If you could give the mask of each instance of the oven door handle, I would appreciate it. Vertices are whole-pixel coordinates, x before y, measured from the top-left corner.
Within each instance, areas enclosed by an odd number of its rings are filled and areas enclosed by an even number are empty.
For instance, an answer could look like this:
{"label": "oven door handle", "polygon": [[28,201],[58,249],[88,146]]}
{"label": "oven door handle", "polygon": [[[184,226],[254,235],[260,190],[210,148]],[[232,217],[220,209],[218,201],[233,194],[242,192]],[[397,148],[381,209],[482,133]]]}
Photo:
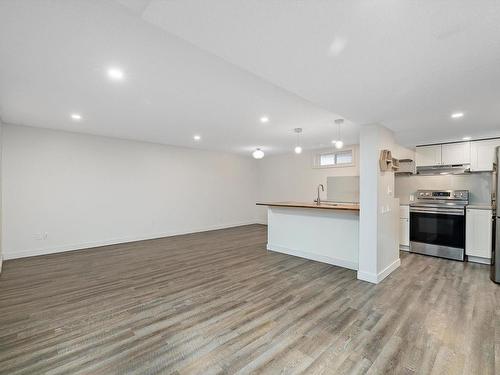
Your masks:
{"label": "oven door handle", "polygon": [[441,214],[450,215],[460,216],[464,216],[465,214],[464,210],[460,209],[449,209],[429,208],[410,208],[410,212],[417,213]]}

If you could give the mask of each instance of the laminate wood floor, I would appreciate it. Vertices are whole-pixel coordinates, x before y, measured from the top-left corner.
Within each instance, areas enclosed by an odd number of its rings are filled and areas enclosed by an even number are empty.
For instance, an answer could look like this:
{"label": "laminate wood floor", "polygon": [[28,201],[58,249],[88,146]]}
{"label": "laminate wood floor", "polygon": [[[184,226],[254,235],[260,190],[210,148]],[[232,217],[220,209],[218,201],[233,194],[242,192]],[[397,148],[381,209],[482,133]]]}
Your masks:
{"label": "laminate wood floor", "polygon": [[267,374],[500,374],[500,287],[489,281],[487,266],[450,261],[411,254],[402,253],[402,266],[379,285],[358,281],[353,271],[265,250],[266,226],[253,225],[229,229],[111,246],[87,250],[7,261],[0,279],[0,374],[245,374],[250,373]]}

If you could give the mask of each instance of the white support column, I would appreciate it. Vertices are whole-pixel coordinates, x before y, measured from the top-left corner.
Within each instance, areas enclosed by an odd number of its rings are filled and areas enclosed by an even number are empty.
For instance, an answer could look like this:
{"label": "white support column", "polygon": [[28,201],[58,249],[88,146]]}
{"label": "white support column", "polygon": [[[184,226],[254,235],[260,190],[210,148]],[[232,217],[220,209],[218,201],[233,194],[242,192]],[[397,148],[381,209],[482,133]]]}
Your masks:
{"label": "white support column", "polygon": [[396,145],[391,131],[380,125],[361,126],[360,135],[360,227],[358,279],[376,283],[381,281],[400,265],[398,239],[399,200],[394,198],[394,172],[381,172],[379,166],[380,151],[384,149],[393,149]]}
{"label": "white support column", "polygon": [[2,162],[3,148],[3,135],[2,133],[3,129],[3,125],[1,115],[0,116],[0,274],[2,270],[3,255],[2,253],[3,245],[2,247],[3,237],[3,198],[2,189],[3,183],[2,174],[3,160]]}

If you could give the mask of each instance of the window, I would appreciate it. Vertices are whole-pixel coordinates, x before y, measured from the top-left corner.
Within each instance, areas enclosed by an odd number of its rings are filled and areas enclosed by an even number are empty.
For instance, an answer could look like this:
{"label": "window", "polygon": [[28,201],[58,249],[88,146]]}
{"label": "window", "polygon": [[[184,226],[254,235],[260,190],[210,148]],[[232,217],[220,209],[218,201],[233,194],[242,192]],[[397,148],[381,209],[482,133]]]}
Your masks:
{"label": "window", "polygon": [[314,166],[316,168],[341,167],[346,166],[350,166],[354,165],[353,150],[349,149],[350,150],[332,151],[327,151],[319,152],[315,155]]}
{"label": "window", "polygon": [[347,150],[349,151],[343,151],[336,153],[336,164],[339,165],[351,164],[353,163],[353,159],[352,150]]}
{"label": "window", "polygon": [[320,166],[332,166],[336,164],[335,161],[335,154],[333,153],[329,154],[324,154],[320,155]]}

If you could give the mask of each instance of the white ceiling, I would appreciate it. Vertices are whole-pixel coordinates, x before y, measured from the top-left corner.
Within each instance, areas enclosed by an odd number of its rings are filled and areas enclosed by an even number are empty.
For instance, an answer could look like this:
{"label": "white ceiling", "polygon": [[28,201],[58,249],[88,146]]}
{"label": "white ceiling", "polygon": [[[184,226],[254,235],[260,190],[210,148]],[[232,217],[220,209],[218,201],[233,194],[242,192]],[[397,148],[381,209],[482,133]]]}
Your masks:
{"label": "white ceiling", "polygon": [[[141,19],[138,13],[148,2],[123,0],[133,11],[113,1],[73,1],[14,0],[0,2],[0,113],[4,122],[185,146],[249,154],[258,146],[270,154],[293,150],[296,140],[293,128],[302,126],[305,149],[325,146],[337,134],[333,121],[340,116],[311,103],[185,41]],[[124,69],[126,76],[124,82],[110,82],[105,74],[109,66],[118,66]],[[359,127],[346,121],[343,134],[347,143],[357,143]],[[81,122],[71,121],[70,116],[74,111],[84,116]],[[263,114],[270,117],[269,123],[261,124],[259,119]],[[192,138],[194,134],[200,134],[203,140],[197,144]]]}
{"label": "white ceiling", "polygon": [[[310,1],[192,0],[101,0],[97,1],[1,0],[0,5],[0,113],[5,122],[217,150],[246,153],[259,146],[270,153],[290,151],[294,145],[293,127],[304,127],[304,143],[307,148],[323,147],[335,136],[334,119],[340,117],[350,119],[343,128],[346,143],[357,143],[359,127],[354,124],[381,123],[392,129],[404,144],[412,144],[459,139],[464,136],[482,137],[500,134],[500,2],[495,0],[377,0]],[[106,77],[106,69],[113,64],[122,67],[126,75],[124,82],[110,82]],[[68,118],[71,112],[82,113],[83,121],[76,123]],[[464,118],[452,121],[449,114],[459,110],[465,112]],[[272,121],[262,125],[257,119],[266,114]],[[198,145],[192,141],[194,133],[203,135]]]}
{"label": "white ceiling", "polygon": [[[413,144],[441,140],[455,140],[467,135],[478,137],[500,133],[500,0],[339,0],[335,1],[315,0],[303,1],[193,0],[171,1],[152,0],[142,11],[145,19],[211,52],[325,108],[343,114],[359,124],[379,122],[394,130],[404,143]],[[465,118],[452,122],[449,115],[458,110],[466,112]]]}

